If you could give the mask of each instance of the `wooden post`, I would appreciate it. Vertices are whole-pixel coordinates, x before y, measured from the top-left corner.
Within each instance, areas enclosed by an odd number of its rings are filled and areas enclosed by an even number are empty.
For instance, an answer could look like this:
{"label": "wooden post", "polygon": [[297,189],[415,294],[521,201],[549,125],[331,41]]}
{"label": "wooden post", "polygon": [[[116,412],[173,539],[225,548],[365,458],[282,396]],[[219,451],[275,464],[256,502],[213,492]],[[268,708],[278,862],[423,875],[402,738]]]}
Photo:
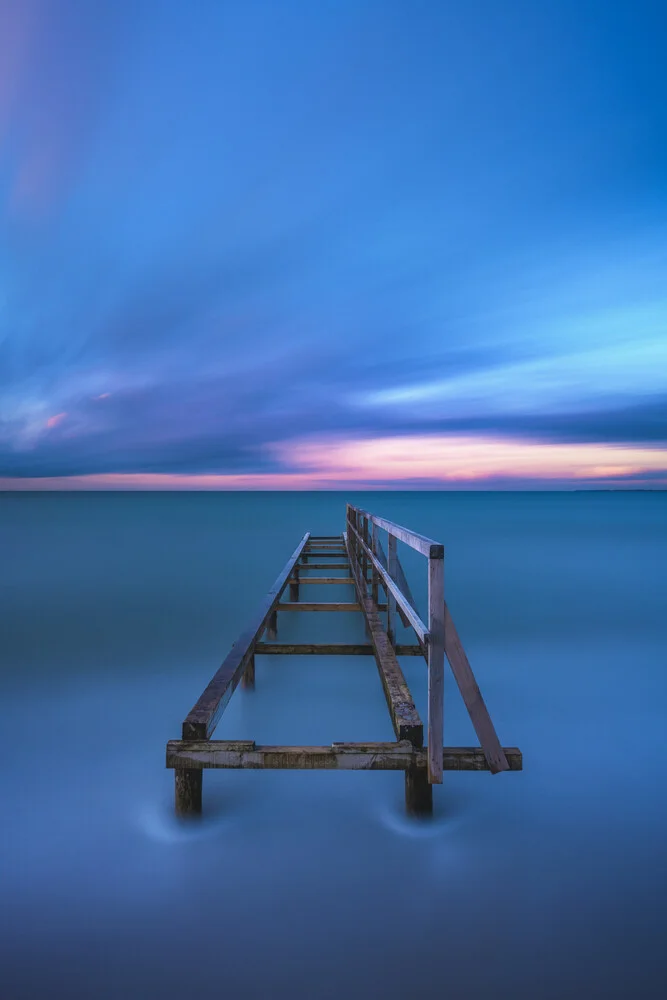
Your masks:
{"label": "wooden post", "polygon": [[175,768],[175,810],[177,815],[184,818],[195,817],[202,813],[202,781],[203,773],[201,769],[183,768]]}
{"label": "wooden post", "polygon": [[411,766],[405,770],[405,802],[408,815],[419,817],[431,816],[433,811],[433,801],[432,786],[429,782],[427,769],[423,767]]}
{"label": "wooden post", "polygon": [[[387,631],[391,643],[395,646],[396,638],[395,626],[396,606],[396,597],[387,589]],[[388,572],[392,579],[396,580],[397,563],[397,538],[389,532],[388,537],[387,568]]]}
{"label": "wooden post", "polygon": [[267,637],[271,640],[276,639],[277,635],[277,611],[274,611],[270,616],[268,625],[267,630]]}
{"label": "wooden post", "polygon": [[255,690],[255,659],[254,654],[249,657],[247,666],[243,675],[241,683],[243,688],[249,690]]}
{"label": "wooden post", "polygon": [[444,556],[429,556],[428,599],[429,604],[428,681],[428,779],[430,783],[442,783],[443,767],[443,716],[444,684]]}
{"label": "wooden post", "polygon": [[299,602],[299,569],[298,565],[294,567],[294,579],[290,583],[290,602]]}
{"label": "wooden post", "polygon": [[[378,602],[378,593],[379,575],[374,566],[372,572],[372,599],[376,605]],[[372,552],[377,558],[378,552],[378,541],[379,529],[373,522],[372,527]]]}

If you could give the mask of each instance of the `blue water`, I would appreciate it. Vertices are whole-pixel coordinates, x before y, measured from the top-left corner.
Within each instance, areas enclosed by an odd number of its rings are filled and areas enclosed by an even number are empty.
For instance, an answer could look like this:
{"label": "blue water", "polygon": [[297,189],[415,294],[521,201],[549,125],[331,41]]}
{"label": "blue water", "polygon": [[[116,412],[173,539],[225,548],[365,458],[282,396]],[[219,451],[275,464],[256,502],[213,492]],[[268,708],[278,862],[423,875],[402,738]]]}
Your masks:
{"label": "blue water", "polygon": [[[664,940],[667,928],[666,659],[667,496],[659,493],[536,493],[206,494],[0,495],[1,729],[6,749],[2,781],[0,995],[4,998],[279,998],[466,998],[663,997],[667,986]],[[502,740],[525,754],[522,774],[450,773],[435,794],[435,819],[423,824],[403,818],[403,776],[395,773],[207,772],[204,777],[204,820],[182,826],[172,816],[173,774],[164,769],[164,743],[180,734],[180,723],[306,529],[325,535],[342,530],[346,498],[445,542],[447,599]],[[313,743],[394,738],[373,658],[258,658],[256,692],[237,690],[215,734],[266,742]],[[279,639],[363,641],[363,629],[354,615],[282,615]],[[451,675],[446,685],[446,743],[470,744],[474,737]],[[414,657],[403,664],[422,716],[426,717],[424,663]],[[419,602],[425,599],[424,565],[408,553],[404,563]],[[327,586],[314,599],[351,599],[350,591]]]}

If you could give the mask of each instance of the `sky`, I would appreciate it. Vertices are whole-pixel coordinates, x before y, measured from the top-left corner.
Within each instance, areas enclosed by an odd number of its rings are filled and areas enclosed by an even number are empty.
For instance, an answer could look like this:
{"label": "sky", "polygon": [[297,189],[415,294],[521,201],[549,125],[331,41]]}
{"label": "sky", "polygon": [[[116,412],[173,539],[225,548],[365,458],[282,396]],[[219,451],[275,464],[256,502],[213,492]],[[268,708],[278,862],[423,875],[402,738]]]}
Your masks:
{"label": "sky", "polygon": [[0,489],[247,488],[666,488],[667,470],[667,5],[644,0],[294,0],[0,0]]}

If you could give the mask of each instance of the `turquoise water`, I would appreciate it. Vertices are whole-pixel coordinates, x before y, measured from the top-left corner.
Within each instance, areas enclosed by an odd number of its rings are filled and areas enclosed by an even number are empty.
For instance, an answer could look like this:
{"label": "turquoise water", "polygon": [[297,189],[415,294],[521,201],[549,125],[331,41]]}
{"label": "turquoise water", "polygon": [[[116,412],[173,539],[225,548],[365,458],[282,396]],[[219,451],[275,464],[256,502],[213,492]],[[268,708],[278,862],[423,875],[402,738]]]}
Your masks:
{"label": "turquoise water", "polygon": [[[462,998],[658,997],[665,989],[667,799],[665,795],[667,501],[661,493],[532,493],[214,494],[0,494],[2,732],[9,750],[3,772],[3,843],[0,870],[5,917],[1,945],[2,997],[139,998],[334,998],[448,996]],[[204,820],[192,828],[172,817],[173,774],[164,769],[164,748],[306,529],[324,535],[342,530],[346,498],[445,542],[447,599],[503,743],[523,749],[525,772],[449,774],[435,793],[435,820],[425,824],[404,819],[402,775],[393,773],[207,772],[204,778]],[[256,692],[237,690],[215,734],[265,742],[316,743],[393,738],[373,658],[258,658]],[[279,639],[364,641],[356,615],[282,615]],[[445,742],[469,745],[475,738],[451,676],[446,678]],[[422,716],[426,717],[424,664],[414,657],[403,664]],[[408,552],[404,564],[418,601],[425,600],[424,564]],[[350,590],[326,587],[314,599],[351,599]]]}

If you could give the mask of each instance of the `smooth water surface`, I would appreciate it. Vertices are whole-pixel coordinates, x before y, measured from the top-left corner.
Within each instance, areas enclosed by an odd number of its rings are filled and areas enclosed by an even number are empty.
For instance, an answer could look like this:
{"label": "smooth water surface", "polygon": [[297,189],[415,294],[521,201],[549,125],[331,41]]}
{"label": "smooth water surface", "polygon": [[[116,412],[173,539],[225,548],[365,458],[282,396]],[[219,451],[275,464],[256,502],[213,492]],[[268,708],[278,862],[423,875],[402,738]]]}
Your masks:
{"label": "smooth water surface", "polygon": [[[2,998],[268,998],[467,998],[662,997],[665,993],[667,803],[665,795],[667,497],[659,493],[529,493],[217,494],[0,494],[2,734],[8,751],[3,772],[1,989]],[[403,776],[395,773],[206,772],[203,821],[183,825],[173,818],[173,774],[164,769],[164,749],[305,530],[327,535],[342,530],[346,498],[445,542],[447,599],[502,740],[523,750],[525,771],[493,777],[486,773],[449,774],[435,793],[436,819],[422,824],[403,817]],[[272,743],[313,743],[394,738],[373,658],[257,657],[257,691],[237,690],[215,734]],[[364,641],[356,615],[281,615],[279,639]],[[447,676],[445,713],[446,743],[460,746],[476,741],[451,675]],[[425,664],[413,657],[402,664],[425,719]],[[425,599],[425,563],[400,547],[417,600]],[[311,589],[313,599],[352,599],[348,588]]]}

